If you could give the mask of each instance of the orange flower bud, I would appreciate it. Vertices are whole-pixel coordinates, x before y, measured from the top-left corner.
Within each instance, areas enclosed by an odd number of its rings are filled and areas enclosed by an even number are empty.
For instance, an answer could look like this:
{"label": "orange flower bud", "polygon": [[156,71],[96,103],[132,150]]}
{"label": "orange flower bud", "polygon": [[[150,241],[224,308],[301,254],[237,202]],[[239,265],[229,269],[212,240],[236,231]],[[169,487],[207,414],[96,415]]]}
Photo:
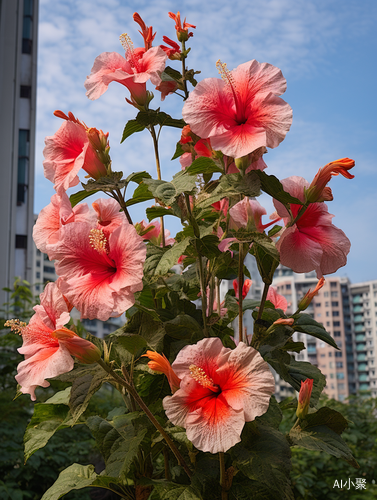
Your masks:
{"label": "orange flower bud", "polygon": [[167,376],[170,387],[173,394],[179,389],[180,385],[180,378],[176,374],[164,354],[160,355],[159,353],[152,351],[148,351],[142,356],[148,357],[151,361],[148,362],[148,367],[152,370],[158,372],[163,373]]}
{"label": "orange flower bud", "polygon": [[306,294],[301,300],[298,305],[298,310],[300,311],[304,311],[310,304],[313,298],[317,295],[319,291],[323,286],[326,280],[322,277],[318,282],[314,290],[312,292],[309,288],[309,290]]}
{"label": "orange flower bud", "polygon": [[70,354],[78,359],[82,363],[87,364],[91,364],[96,362],[100,359],[101,355],[100,350],[91,342],[78,336],[78,335],[65,327],[62,327],[52,332],[50,336],[59,340],[59,344],[67,348]]}
{"label": "orange flower bud", "polygon": [[301,387],[299,392],[298,403],[296,414],[299,419],[304,419],[308,412],[309,408],[310,399],[312,391],[313,385],[313,379],[306,379],[305,381],[301,381]]}
{"label": "orange flower bud", "polygon": [[283,325],[292,326],[294,322],[294,318],[280,318],[274,322],[273,325]]}
{"label": "orange flower bud", "polygon": [[307,202],[313,203],[317,202],[330,201],[333,199],[330,187],[326,187],[332,176],[335,176],[341,174],[346,178],[351,179],[355,176],[351,174],[348,171],[355,166],[355,161],[348,158],[342,158],[329,163],[319,170],[308,189],[305,189],[305,197]]}

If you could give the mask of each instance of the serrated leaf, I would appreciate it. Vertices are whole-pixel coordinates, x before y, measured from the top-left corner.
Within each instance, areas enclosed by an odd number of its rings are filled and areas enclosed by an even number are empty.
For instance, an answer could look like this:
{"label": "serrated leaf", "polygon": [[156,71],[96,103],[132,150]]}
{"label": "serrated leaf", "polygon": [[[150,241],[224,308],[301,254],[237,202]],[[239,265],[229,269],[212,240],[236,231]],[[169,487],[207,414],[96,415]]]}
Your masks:
{"label": "serrated leaf", "polygon": [[308,334],[325,342],[335,348],[339,350],[339,348],[334,340],[331,336],[320,323],[316,322],[310,315],[306,314],[298,314],[292,317],[296,320],[292,326],[295,331]]}
{"label": "serrated leaf", "polygon": [[351,465],[356,468],[360,468],[358,464],[344,440],[335,432],[331,429],[324,425],[319,425],[304,430],[299,426],[292,428],[289,434],[290,441],[295,445],[303,447],[310,450],[319,451],[324,451],[333,456],[344,459]]}
{"label": "serrated leaf", "polygon": [[267,175],[264,171],[258,170],[254,172],[256,172],[259,177],[261,182],[261,186],[262,190],[271,196],[285,205],[290,204],[294,204],[303,205],[303,202],[284,191],[283,185],[281,183],[278,178],[273,175]]}
{"label": "serrated leaf", "polygon": [[212,158],[204,157],[199,157],[194,160],[190,166],[185,169],[186,174],[194,175],[201,174],[218,172],[223,173],[224,170],[216,164]]}
{"label": "serrated leaf", "polygon": [[121,143],[122,143],[129,137],[135,133],[143,131],[146,127],[137,122],[137,120],[133,119],[135,120],[129,120],[126,124],[123,131],[122,138],[120,142]]}
{"label": "serrated leaf", "polygon": [[39,449],[45,446],[49,440],[55,433],[58,429],[67,427],[70,425],[69,418],[69,410],[65,404],[48,404],[44,403],[40,404],[34,404],[34,412],[30,422],[26,429],[24,437],[24,448],[25,462],[29,459],[32,454]]}
{"label": "serrated leaf", "polygon": [[98,192],[98,190],[89,191],[85,190],[82,190],[78,192],[73,194],[69,197],[72,208],[78,204],[80,202],[86,198]]}
{"label": "serrated leaf", "polygon": [[180,339],[185,338],[190,338],[194,335],[203,336],[203,329],[196,320],[192,317],[186,314],[179,314],[171,320],[164,323],[165,329],[168,335],[174,338]]}
{"label": "serrated leaf", "polygon": [[97,190],[106,191],[111,191],[115,189],[122,189],[127,183],[125,179],[122,179],[123,175],[123,172],[111,172],[106,176],[102,177],[96,180],[89,179],[87,183],[82,183],[82,185],[86,191],[90,192],[91,191],[99,191]]}
{"label": "serrated leaf", "polygon": [[196,180],[194,177],[186,175],[184,171],[179,172],[173,176],[173,178],[171,182],[174,186],[176,190],[177,194],[185,193],[189,194],[193,193],[196,187]]}
{"label": "serrated leaf", "polygon": [[72,425],[76,422],[86,409],[93,394],[98,391],[107,379],[107,373],[98,365],[94,365],[91,369],[81,376],[78,377],[73,380],[69,404],[72,416]]}
{"label": "serrated leaf", "polygon": [[178,243],[176,243],[163,254],[155,270],[155,275],[163,275],[167,273],[177,262],[179,257],[184,254],[184,252],[190,243],[190,239],[186,238]]}
{"label": "serrated leaf", "polygon": [[133,334],[128,334],[117,337],[117,342],[129,352],[133,355],[136,355],[137,352],[142,349],[147,347],[147,343],[145,339],[139,335]]}

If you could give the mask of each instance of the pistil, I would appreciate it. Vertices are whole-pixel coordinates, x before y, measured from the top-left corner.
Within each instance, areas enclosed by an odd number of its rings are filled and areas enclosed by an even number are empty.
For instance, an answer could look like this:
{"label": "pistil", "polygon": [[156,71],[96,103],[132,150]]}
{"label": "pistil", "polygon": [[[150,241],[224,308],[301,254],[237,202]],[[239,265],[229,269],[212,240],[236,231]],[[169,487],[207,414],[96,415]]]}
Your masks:
{"label": "pistil", "polygon": [[192,363],[189,367],[190,374],[193,379],[197,382],[204,387],[209,389],[214,392],[220,392],[220,388],[218,385],[214,384],[213,380],[207,375],[203,369],[193,364]]}

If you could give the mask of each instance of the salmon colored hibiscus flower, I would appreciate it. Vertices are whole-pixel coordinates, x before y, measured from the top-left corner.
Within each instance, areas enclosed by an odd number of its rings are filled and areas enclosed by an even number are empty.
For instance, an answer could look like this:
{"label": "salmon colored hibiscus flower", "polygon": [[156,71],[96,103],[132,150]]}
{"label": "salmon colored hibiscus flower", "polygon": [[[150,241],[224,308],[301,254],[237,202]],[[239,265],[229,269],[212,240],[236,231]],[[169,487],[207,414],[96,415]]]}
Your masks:
{"label": "salmon colored hibiscus flower", "polygon": [[268,290],[266,299],[269,301],[274,305],[276,309],[281,309],[285,313],[288,307],[288,304],[286,298],[282,295],[277,292],[277,288],[275,287],[270,286]]}
{"label": "salmon colored hibiscus flower", "polygon": [[[68,113],[68,116],[60,111],[55,111],[55,115],[65,120],[57,132],[52,136],[46,137],[45,142],[46,145],[43,151],[45,159],[43,162],[44,174],[47,179],[54,183],[54,188],[60,195],[69,188],[79,184],[79,178],[77,175],[81,168],[85,171],[92,177],[96,179],[107,175],[107,170],[103,160],[106,162],[110,160],[104,152],[108,146],[108,132],[106,135],[100,130],[89,128],[82,122],[75,118],[72,113]],[[97,146],[101,144],[104,151],[97,150]],[[103,156],[102,160],[98,157],[102,154]]]}
{"label": "salmon colored hibiscus flower", "polygon": [[279,69],[267,63],[261,63],[253,60],[239,66],[232,71],[227,70],[224,64],[218,61],[218,66],[222,79],[208,78],[198,83],[185,103],[182,112],[183,119],[190,125],[192,132],[203,138],[210,138],[213,150],[220,150],[223,154],[236,158],[245,156],[263,146],[274,148],[283,140],[290,127],[292,119],[292,111],[290,106],[278,96],[286,91],[286,81]]}
{"label": "salmon colored hibiscus flower", "polygon": [[267,411],[271,395],[274,391],[274,378],[267,364],[256,350],[241,342],[234,350],[224,347],[219,338],[206,338],[193,345],[182,348],[171,367],[181,380],[179,390],[170,396],[164,398],[163,405],[169,420],[174,424],[185,428],[189,440],[200,450],[213,453],[225,452],[241,440],[240,435],[245,423],[253,420]]}
{"label": "salmon colored hibiscus flower", "polygon": [[[325,274],[333,273],[346,264],[351,243],[344,232],[332,224],[333,215],[328,213],[328,206],[322,202],[310,204],[302,216],[292,225],[283,231],[276,245],[280,253],[280,262],[299,274],[315,270],[319,279]],[[305,191],[310,185],[303,177],[292,176],[281,181],[285,191],[303,202],[305,201]],[[286,224],[292,223],[291,216],[283,205],[275,199],[274,204],[278,214],[283,218]],[[291,203],[290,209],[294,219],[303,206]]]}
{"label": "salmon colored hibiscus flower", "polygon": [[105,225],[101,223],[94,223],[90,216],[87,222],[74,222],[61,228],[59,235],[59,242],[50,250],[49,258],[55,260],[55,269],[59,277],[58,286],[67,299],[81,312],[81,318],[98,319],[105,321],[110,317],[119,316],[135,303],[134,294],[142,289],[143,265],[146,255],[146,247],[142,239],[136,232],[135,228],[124,219],[119,225],[118,221]]}
{"label": "salmon colored hibiscus flower", "polygon": [[65,299],[54,283],[48,283],[44,291],[40,296],[41,304],[34,307],[35,313],[28,325],[22,325],[16,320],[10,320],[7,325],[22,334],[23,346],[17,350],[26,357],[18,366],[16,380],[21,386],[22,393],[31,395],[31,400],[36,401],[35,390],[37,386],[47,387],[51,384],[45,379],[54,377],[72,370],[74,363],[73,356],[83,363],[94,363],[100,358],[100,352],[95,345],[79,336],[63,326],[69,321],[70,317]]}

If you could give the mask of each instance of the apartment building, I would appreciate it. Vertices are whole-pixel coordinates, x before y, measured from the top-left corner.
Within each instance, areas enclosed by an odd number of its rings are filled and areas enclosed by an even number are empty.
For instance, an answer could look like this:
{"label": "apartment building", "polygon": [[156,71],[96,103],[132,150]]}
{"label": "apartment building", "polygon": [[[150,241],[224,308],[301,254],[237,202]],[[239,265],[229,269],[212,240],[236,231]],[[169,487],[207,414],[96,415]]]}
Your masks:
{"label": "apartment building", "polygon": [[36,104],[36,88],[38,0],[1,0],[0,5],[0,105],[1,112],[0,119],[1,177],[0,190],[0,209],[1,213],[0,226],[2,237],[0,241],[0,305],[8,301],[8,294],[1,289],[5,287],[12,288],[16,276],[32,282],[33,245],[32,240],[34,189],[34,155]]}

